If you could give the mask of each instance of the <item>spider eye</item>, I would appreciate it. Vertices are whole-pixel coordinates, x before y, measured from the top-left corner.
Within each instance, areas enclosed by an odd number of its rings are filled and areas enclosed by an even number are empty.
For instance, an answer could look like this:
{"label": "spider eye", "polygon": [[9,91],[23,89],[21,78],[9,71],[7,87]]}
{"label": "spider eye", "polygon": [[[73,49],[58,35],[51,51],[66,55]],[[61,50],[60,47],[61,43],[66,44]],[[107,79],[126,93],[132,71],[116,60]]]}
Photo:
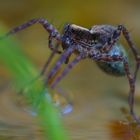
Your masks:
{"label": "spider eye", "polygon": [[98,33],[93,33],[92,36],[92,40],[94,41],[91,41],[95,44],[97,44],[99,42],[100,34]]}
{"label": "spider eye", "polygon": [[93,41],[94,40],[98,40],[100,36],[100,33],[93,33],[92,36]]}

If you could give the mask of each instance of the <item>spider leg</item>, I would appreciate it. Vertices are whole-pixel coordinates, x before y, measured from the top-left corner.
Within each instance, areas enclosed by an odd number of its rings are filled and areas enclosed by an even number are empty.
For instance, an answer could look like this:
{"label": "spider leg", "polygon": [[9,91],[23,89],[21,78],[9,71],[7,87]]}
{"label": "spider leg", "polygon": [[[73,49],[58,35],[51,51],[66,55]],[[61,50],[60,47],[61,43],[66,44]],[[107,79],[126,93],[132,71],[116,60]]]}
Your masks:
{"label": "spider leg", "polygon": [[49,43],[47,44],[49,44],[49,48],[53,51],[55,52],[53,53],[56,53],[61,54],[62,52],[58,50],[58,49],[60,42],[57,42],[57,43],[54,48],[52,40],[53,41],[52,39],[54,38],[50,35],[49,36],[49,40],[48,38]]}
{"label": "spider leg", "polygon": [[[60,53],[59,54],[62,52],[58,51],[59,43],[58,45],[57,43],[55,48],[53,46],[52,41],[52,39],[50,35],[49,37],[49,48],[52,49],[52,50],[51,54],[45,63],[40,73],[40,76],[42,76],[45,72],[49,65],[56,53]],[[55,49],[53,49],[51,48],[53,48]]]}
{"label": "spider leg", "polygon": [[65,61],[70,54],[75,50],[73,49],[75,48],[71,47],[65,50],[57,61],[53,68],[52,68],[48,74],[46,81],[45,79],[45,84],[49,83],[48,82],[55,74],[60,67],[63,62],[65,62]]}
{"label": "spider leg", "polygon": [[70,63],[69,62],[69,61],[71,54],[66,58],[65,63],[66,64]]}
{"label": "spider leg", "polygon": [[61,79],[71,70],[69,69],[72,69],[75,65],[76,64],[82,59],[83,59],[83,56],[82,55],[78,55],[73,61],[69,63],[63,71],[53,82],[50,86],[52,88],[54,88]]}
{"label": "spider leg", "polygon": [[134,74],[135,79],[134,77],[135,81],[136,80],[138,69],[139,71],[140,63],[140,56],[138,52],[137,48],[133,42],[130,36],[130,34],[126,28],[126,27],[122,25],[118,25],[118,29],[123,33],[123,35],[125,38],[133,53],[136,61],[136,66]]}
{"label": "spider leg", "polygon": [[130,109],[130,112],[135,121],[138,121],[136,122],[140,123],[140,121],[138,117],[136,115],[134,111],[134,101],[135,85],[135,77],[130,71],[128,62],[127,58],[126,58],[122,56],[116,55],[110,56],[105,54],[102,54],[98,55],[94,55],[91,57],[93,60],[106,62],[107,60],[107,62],[110,61],[108,62],[122,61],[123,63],[127,78],[129,82],[130,89],[128,101]]}
{"label": "spider leg", "polygon": [[[51,37],[56,39],[57,41],[61,42],[61,36],[57,30],[55,29],[53,25],[49,23],[46,19],[42,18],[34,18],[36,19],[32,19],[16,27],[11,30],[3,37],[1,38],[3,38],[16,33],[17,32],[22,30],[36,23],[40,23],[50,35]],[[53,49],[52,47],[51,49]]]}

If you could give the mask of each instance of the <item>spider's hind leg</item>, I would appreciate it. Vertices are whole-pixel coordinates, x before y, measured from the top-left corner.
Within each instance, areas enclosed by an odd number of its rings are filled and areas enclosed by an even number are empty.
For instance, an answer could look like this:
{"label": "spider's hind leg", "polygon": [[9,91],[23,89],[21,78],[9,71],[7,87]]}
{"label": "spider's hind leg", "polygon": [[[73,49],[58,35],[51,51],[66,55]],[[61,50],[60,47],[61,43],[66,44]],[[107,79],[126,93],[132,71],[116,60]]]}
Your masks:
{"label": "spider's hind leg", "polygon": [[119,28],[120,32],[121,30],[126,40],[134,55],[136,63],[134,75],[134,79],[136,80],[138,71],[140,67],[140,54],[137,52],[139,52],[137,48],[132,40],[129,32],[126,28],[126,27],[122,25],[118,25],[118,30]]}
{"label": "spider's hind leg", "polygon": [[128,101],[130,109],[130,113],[135,121],[140,124],[140,119],[139,118],[134,111],[134,107],[135,99],[134,100],[135,92],[135,84],[136,82],[135,75],[131,73],[129,69],[129,65],[127,61],[128,60],[124,58],[123,61],[126,74],[127,78],[129,82],[130,90],[129,92]]}
{"label": "spider's hind leg", "polygon": [[134,108],[134,102],[135,86],[135,80],[136,82],[135,77],[135,75],[130,72],[130,70],[127,58],[123,57],[124,56],[114,55],[112,56],[104,54],[101,54],[97,56],[98,55],[96,55],[92,57],[93,60],[102,61],[112,62],[121,61],[123,62],[124,67],[126,74],[129,84],[130,89],[129,93],[128,104],[129,102],[130,113],[135,121],[139,124],[140,124],[140,120],[136,114],[135,115]]}
{"label": "spider's hind leg", "polygon": [[130,89],[128,100],[128,101],[130,108],[130,113],[134,119],[135,120],[140,124],[140,120],[139,119],[136,115],[134,111],[134,102],[135,86],[136,80],[138,71],[140,67],[140,53],[139,55],[138,50],[137,48],[133,42],[130,36],[130,34],[126,28],[126,27],[122,25],[118,25],[118,27],[115,34],[118,35],[116,34],[120,35],[120,33],[122,33],[127,42],[133,53],[136,63],[134,74],[130,73],[129,67],[128,64],[127,59],[125,59],[123,60],[124,64],[124,66],[128,80],[129,81]]}

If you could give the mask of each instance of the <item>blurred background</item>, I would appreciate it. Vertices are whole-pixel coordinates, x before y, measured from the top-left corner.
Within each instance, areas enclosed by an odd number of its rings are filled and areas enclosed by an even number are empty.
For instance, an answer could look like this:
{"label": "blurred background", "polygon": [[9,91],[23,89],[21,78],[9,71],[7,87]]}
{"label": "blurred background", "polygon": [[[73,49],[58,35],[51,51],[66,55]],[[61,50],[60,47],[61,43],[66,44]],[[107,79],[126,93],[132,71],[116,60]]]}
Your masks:
{"label": "blurred background", "polygon": [[[92,60],[83,60],[73,69],[71,71],[59,84],[72,98],[74,104],[72,112],[63,117],[65,127],[67,129],[71,139],[78,140],[90,139],[107,140],[112,139],[112,130],[110,126],[113,120],[125,120],[125,117],[120,110],[121,107],[125,107],[128,109],[127,99],[129,88],[126,77],[113,77],[102,72]],[[135,43],[139,48],[140,42],[139,38],[140,34],[139,26],[140,24],[140,0],[85,0],[68,0],[70,1],[62,0],[58,1],[54,0],[0,0],[0,23],[6,25],[9,30],[18,25],[33,18],[44,17],[51,23],[61,32],[65,23],[73,23],[88,28],[96,24],[109,24],[113,25],[124,24],[130,32]],[[0,119],[1,123],[0,128],[0,134],[3,139],[7,136],[14,139],[26,139],[36,139],[40,139],[40,132],[34,121],[34,117],[23,110],[15,107],[12,98],[11,89],[9,85],[9,76],[8,72],[3,65],[0,65],[0,81],[1,85],[0,104]],[[17,33],[15,36],[19,41],[25,53],[40,70],[51,52],[48,48],[48,35],[41,25],[37,24],[27,29]],[[138,79],[136,89],[136,109],[139,114],[139,110],[140,106],[140,96],[139,77]],[[121,38],[122,44],[131,56],[131,51],[122,36]],[[21,129],[16,125],[21,123],[25,126]],[[132,59],[132,65],[136,62]],[[116,139],[121,140],[121,138],[116,137]],[[12,132],[9,128],[12,128]]]}

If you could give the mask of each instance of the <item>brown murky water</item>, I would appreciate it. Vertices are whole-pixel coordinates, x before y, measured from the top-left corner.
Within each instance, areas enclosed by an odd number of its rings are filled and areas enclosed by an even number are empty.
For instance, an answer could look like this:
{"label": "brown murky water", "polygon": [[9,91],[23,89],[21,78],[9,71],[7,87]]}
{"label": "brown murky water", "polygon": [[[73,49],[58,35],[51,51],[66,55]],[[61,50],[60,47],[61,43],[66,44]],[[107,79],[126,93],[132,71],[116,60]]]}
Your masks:
{"label": "brown murky water", "polygon": [[[65,128],[66,128],[71,139],[78,140],[82,140],[86,139],[91,140],[95,139],[102,140],[136,140],[135,131],[139,137],[140,129],[136,127],[139,130],[134,129],[135,124],[129,125],[126,115],[122,113],[121,108],[124,107],[128,109],[127,96],[128,91],[129,87],[125,78],[118,78],[109,76],[103,73],[96,66],[93,61],[87,60],[82,62],[65,77],[59,85],[64,88],[67,92],[72,98],[73,102],[73,111],[70,113],[62,116]],[[41,139],[42,134],[41,130],[38,126],[37,122],[37,118],[27,111],[27,108],[23,106],[19,106],[19,101],[17,101],[17,97],[15,98],[14,90],[12,90],[12,84],[8,84],[2,80],[1,85],[2,89],[0,95],[0,136],[4,139],[14,139],[19,140],[26,139]],[[136,94],[137,101],[137,105],[136,107],[138,112],[140,104],[139,105],[140,96],[139,81],[137,84],[137,96]]]}

